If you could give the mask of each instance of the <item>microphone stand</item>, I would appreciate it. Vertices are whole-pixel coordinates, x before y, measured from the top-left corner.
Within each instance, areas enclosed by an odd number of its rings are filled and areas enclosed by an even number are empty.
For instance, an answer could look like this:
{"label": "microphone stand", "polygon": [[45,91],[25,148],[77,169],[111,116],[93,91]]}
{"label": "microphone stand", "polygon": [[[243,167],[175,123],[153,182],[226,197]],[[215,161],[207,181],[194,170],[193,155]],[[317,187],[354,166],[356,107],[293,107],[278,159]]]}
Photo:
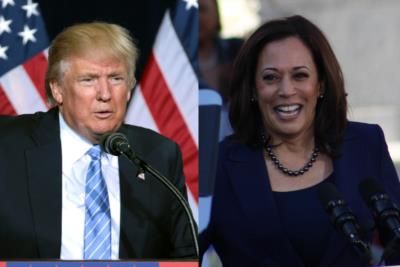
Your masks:
{"label": "microphone stand", "polygon": [[400,227],[399,227],[394,230],[395,235],[394,236],[388,243],[386,247],[385,247],[379,264],[381,264],[386,260],[391,258],[389,257],[396,257],[400,256]]}
{"label": "microphone stand", "polygon": [[199,257],[199,248],[196,228],[194,218],[187,201],[180,191],[169,181],[169,179],[164,176],[159,172],[136,155],[132,150],[129,145],[121,149],[122,154],[126,156],[130,161],[137,165],[140,169],[145,171],[149,173],[155,177],[167,187],[173,194],[178,200],[184,209],[187,216],[189,220],[193,241],[197,257]]}

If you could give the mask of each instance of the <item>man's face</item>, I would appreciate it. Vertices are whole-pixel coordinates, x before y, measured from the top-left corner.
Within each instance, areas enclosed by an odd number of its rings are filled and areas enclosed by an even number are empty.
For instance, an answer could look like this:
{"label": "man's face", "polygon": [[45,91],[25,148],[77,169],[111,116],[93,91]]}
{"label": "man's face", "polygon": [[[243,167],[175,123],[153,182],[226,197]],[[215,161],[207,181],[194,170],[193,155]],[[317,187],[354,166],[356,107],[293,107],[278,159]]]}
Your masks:
{"label": "man's face", "polygon": [[68,125],[80,135],[84,137],[93,143],[98,143],[104,133],[116,131],[121,125],[123,121],[126,109],[127,103],[130,97],[130,93],[128,72],[123,61],[114,57],[104,57],[99,53],[89,53],[88,55],[82,56],[72,56],[67,59],[65,63],[63,77],[61,82],[52,82],[51,87],[53,95],[59,106],[64,119]]}

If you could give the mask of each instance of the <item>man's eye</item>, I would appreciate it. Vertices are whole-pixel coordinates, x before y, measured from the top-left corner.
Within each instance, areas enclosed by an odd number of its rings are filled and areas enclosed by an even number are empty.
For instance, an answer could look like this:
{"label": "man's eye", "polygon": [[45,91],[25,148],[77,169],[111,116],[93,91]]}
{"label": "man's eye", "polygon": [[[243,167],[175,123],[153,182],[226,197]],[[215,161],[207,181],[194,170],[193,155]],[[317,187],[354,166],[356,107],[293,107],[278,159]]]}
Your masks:
{"label": "man's eye", "polygon": [[91,77],[85,77],[80,79],[79,78],[79,83],[80,83],[84,85],[92,85],[95,81],[95,79]]}
{"label": "man's eye", "polygon": [[110,80],[113,84],[118,84],[124,81],[125,80],[123,76],[113,76],[115,77],[111,77]]}

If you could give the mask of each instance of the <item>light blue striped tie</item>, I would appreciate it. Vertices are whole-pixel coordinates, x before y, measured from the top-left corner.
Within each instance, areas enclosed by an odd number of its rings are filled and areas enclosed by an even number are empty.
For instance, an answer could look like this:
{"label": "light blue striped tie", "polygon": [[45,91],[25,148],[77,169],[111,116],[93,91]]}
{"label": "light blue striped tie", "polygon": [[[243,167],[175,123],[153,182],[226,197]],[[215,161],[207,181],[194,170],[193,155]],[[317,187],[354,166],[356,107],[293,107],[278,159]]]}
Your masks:
{"label": "light blue striped tie", "polygon": [[101,151],[99,145],[94,145],[88,152],[88,154],[92,159],[89,165],[86,179],[85,196],[85,226],[84,249],[84,259],[111,259],[111,222],[110,209],[107,189],[106,184],[101,172]]}

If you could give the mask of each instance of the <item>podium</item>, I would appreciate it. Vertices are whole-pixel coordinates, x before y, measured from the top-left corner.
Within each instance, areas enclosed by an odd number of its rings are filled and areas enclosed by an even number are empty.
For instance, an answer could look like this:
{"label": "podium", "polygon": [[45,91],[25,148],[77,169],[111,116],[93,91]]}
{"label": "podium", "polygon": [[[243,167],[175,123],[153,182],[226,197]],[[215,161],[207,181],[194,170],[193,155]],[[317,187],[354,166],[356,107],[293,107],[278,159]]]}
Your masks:
{"label": "podium", "polygon": [[151,262],[151,261],[146,262],[134,261],[2,261],[0,263],[0,267],[199,267],[198,261],[178,261],[161,261],[159,262],[155,261]]}

